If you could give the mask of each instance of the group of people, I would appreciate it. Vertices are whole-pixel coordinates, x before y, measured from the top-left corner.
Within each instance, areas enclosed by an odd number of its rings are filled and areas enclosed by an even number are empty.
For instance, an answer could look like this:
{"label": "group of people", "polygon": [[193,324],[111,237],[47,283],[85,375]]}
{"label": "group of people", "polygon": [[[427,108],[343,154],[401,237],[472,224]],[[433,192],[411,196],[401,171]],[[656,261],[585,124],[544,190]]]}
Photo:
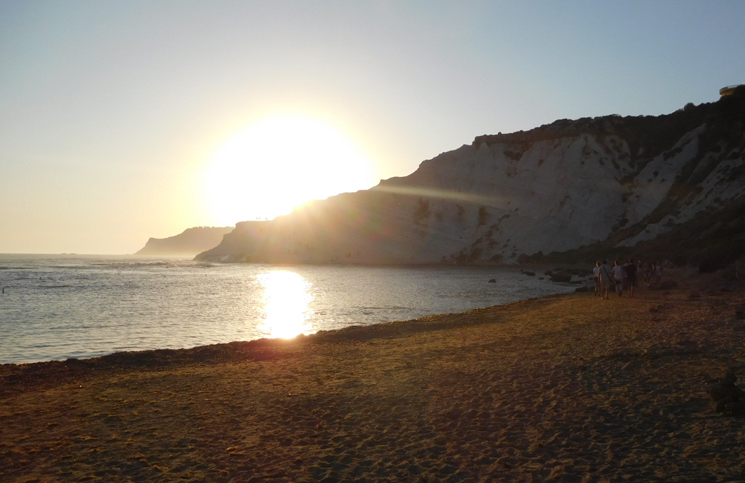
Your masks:
{"label": "group of people", "polygon": [[642,264],[642,272],[644,281],[647,285],[653,282],[660,282],[662,278],[663,271],[661,262],[657,261],[647,261]]}
{"label": "group of people", "polygon": [[595,284],[595,295],[605,299],[609,299],[609,292],[614,288],[618,296],[622,297],[625,290],[630,298],[634,296],[634,290],[638,284],[638,277],[641,276],[647,285],[653,281],[660,282],[662,278],[662,264],[656,261],[636,262],[630,258],[627,263],[623,264],[619,261],[615,261],[612,267],[608,264],[607,260],[597,261],[593,271],[593,276]]}

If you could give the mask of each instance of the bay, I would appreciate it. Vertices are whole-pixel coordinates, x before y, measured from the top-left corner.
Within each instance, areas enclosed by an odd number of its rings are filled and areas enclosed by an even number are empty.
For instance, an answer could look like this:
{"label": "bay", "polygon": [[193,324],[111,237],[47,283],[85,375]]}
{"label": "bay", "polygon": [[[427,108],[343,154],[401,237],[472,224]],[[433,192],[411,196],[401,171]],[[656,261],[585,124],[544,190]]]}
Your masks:
{"label": "bay", "polygon": [[525,275],[512,268],[436,266],[430,267],[280,266],[256,264],[211,264],[179,259],[158,259],[127,256],[29,255],[0,255],[0,363],[20,363],[93,357],[117,352],[169,348],[186,348],[217,343],[252,340],[267,337],[290,337],[352,326],[413,319],[433,314],[459,312],[536,297],[573,291],[576,286],[556,284]]}

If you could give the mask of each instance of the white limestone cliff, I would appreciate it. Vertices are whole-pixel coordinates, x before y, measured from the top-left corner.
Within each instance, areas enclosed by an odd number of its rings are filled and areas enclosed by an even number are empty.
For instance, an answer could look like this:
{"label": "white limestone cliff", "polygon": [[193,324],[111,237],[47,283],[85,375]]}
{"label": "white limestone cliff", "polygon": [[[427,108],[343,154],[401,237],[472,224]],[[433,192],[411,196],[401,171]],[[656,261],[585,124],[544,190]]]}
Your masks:
{"label": "white limestone cliff", "polygon": [[370,190],[345,194],[314,203],[270,222],[243,222],[216,248],[201,254],[197,258],[221,261],[386,264],[417,263],[516,263],[520,256],[563,251],[614,239],[614,246],[628,247],[653,238],[709,210],[716,210],[745,194],[745,132],[742,124],[745,94],[738,99],[688,108],[666,116],[633,118],[615,117],[562,121],[524,133],[477,137],[473,143],[425,161],[408,177],[386,179]]}

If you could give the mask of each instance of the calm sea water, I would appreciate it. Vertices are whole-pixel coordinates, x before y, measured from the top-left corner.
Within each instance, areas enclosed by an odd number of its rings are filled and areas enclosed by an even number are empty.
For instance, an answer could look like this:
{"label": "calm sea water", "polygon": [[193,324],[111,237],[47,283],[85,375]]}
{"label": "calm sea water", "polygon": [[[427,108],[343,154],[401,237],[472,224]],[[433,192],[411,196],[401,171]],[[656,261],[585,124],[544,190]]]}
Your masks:
{"label": "calm sea water", "polygon": [[15,363],[92,357],[116,352],[162,348],[185,348],[216,343],[251,340],[266,337],[288,337],[356,325],[367,325],[396,320],[406,320],[433,314],[458,312],[545,295],[573,291],[575,286],[559,285],[521,274],[518,270],[460,267],[395,268],[391,267],[301,266],[284,267],[255,264],[213,264],[171,259],[158,260],[127,257],[0,255],[0,286],[5,290],[0,296],[0,363]]}

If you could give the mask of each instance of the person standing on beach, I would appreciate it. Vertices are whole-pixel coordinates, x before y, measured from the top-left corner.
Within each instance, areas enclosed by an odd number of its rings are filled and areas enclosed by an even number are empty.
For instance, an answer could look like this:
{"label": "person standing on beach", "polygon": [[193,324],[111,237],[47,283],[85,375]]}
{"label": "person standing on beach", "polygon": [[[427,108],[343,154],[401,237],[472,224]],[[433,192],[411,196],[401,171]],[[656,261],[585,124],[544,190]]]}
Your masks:
{"label": "person standing on beach", "polygon": [[602,296],[601,284],[600,277],[600,271],[601,261],[597,261],[593,269],[593,278],[595,286],[595,296]]}
{"label": "person standing on beach", "polygon": [[629,286],[629,282],[627,270],[628,264],[628,262],[622,265],[623,275],[623,291],[628,292]]}
{"label": "person standing on beach", "polygon": [[655,282],[659,283],[662,282],[662,262],[658,260],[658,261],[654,262],[654,278]]}
{"label": "person standing on beach", "polygon": [[628,289],[629,297],[633,298],[634,293],[634,289],[637,284],[637,267],[634,263],[634,259],[630,259],[626,268],[626,274],[628,282]]}
{"label": "person standing on beach", "polygon": [[623,292],[623,268],[618,261],[614,261],[613,273],[613,277],[615,284],[615,290],[619,297],[621,297]]}
{"label": "person standing on beach", "polygon": [[601,290],[601,298],[609,299],[608,294],[612,278],[611,273],[611,268],[607,265],[607,260],[603,260],[602,264],[599,271],[600,276]]}
{"label": "person standing on beach", "polygon": [[651,279],[652,273],[652,267],[651,262],[648,260],[644,262],[643,267],[643,271],[644,283],[648,285],[649,285]]}

